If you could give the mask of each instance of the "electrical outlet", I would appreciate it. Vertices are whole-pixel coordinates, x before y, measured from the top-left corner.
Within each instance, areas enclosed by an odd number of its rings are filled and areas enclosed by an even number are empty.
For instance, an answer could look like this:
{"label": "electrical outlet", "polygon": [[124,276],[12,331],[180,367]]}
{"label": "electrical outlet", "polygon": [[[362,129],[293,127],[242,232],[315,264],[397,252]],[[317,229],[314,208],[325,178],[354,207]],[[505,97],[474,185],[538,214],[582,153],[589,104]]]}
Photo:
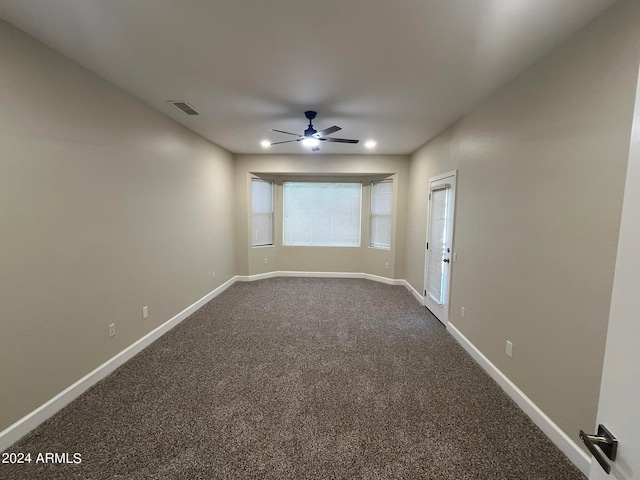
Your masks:
{"label": "electrical outlet", "polygon": [[384,265],[385,269],[389,269],[389,264],[387,261]]}
{"label": "electrical outlet", "polygon": [[108,336],[111,337],[115,336],[116,332],[116,330],[115,323],[113,323],[108,326]]}
{"label": "electrical outlet", "polygon": [[460,315],[463,319],[465,316],[465,307],[461,307]]}
{"label": "electrical outlet", "polygon": [[216,276],[216,272],[214,271],[212,275],[212,279],[213,277],[215,280]]}
{"label": "electrical outlet", "polygon": [[264,260],[264,264],[267,265],[269,262],[268,258],[265,258]]}
{"label": "electrical outlet", "polygon": [[144,319],[148,318],[149,315],[148,306],[144,306],[142,310],[143,318]]}
{"label": "electrical outlet", "polygon": [[506,343],[506,355],[512,358],[512,354],[513,344],[512,342],[507,340]]}

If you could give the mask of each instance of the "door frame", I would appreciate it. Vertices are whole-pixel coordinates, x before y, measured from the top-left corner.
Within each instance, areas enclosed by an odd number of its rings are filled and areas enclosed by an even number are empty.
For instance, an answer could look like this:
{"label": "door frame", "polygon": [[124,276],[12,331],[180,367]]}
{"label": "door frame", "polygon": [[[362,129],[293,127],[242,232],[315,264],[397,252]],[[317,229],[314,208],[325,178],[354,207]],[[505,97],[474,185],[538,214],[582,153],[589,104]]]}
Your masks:
{"label": "door frame", "polygon": [[[452,266],[454,262],[453,242],[453,238],[455,219],[455,207],[457,179],[457,169],[449,172],[429,178],[428,183],[427,223],[426,222],[425,257],[423,292],[422,304],[427,308],[446,326],[449,322],[450,296]],[[450,249],[449,262],[444,271],[446,271],[442,308],[438,308],[434,307],[433,302],[429,303],[426,291],[427,287],[428,263],[428,241],[430,232],[431,212],[431,191],[438,188],[432,188],[432,184],[441,183],[444,181],[449,185],[448,212],[448,217],[446,228],[446,243]],[[432,308],[428,308],[430,303]]]}
{"label": "door frame", "polygon": [[611,474],[607,475],[596,460],[592,458],[589,480],[622,479],[640,479],[640,440],[638,433],[640,426],[640,415],[637,408],[640,397],[640,386],[637,380],[640,374],[640,353],[637,348],[640,337],[637,320],[640,303],[637,293],[640,288],[640,254],[638,250],[640,239],[640,226],[637,220],[637,213],[640,206],[640,73],[638,79],[624,192],[608,324],[596,424],[592,426],[587,425],[588,433],[597,432],[597,424],[603,424],[620,441],[615,462],[605,458],[611,467]]}

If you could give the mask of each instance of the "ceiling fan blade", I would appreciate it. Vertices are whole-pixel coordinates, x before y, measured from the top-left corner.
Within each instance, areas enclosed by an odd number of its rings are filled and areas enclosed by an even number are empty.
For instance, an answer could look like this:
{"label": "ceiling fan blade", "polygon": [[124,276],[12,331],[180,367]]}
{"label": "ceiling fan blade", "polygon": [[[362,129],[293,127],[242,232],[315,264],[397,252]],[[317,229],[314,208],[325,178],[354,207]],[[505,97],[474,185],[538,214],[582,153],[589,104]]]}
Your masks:
{"label": "ceiling fan blade", "polygon": [[320,150],[319,147],[315,146],[314,146],[310,148],[312,149],[311,150],[315,152],[315,151],[319,151]]}
{"label": "ceiling fan blade", "polygon": [[318,137],[323,137],[330,134],[338,131],[342,128],[337,126],[333,126],[328,128],[321,131],[316,132],[315,136]]}
{"label": "ceiling fan blade", "polygon": [[359,142],[359,140],[337,138],[336,138],[327,137],[329,138],[320,138],[320,140],[332,142],[343,143],[348,143],[355,144]]}
{"label": "ceiling fan blade", "polygon": [[289,134],[287,135],[301,136],[301,135],[293,133],[280,130],[275,129],[271,129],[271,131],[280,133]]}
{"label": "ceiling fan blade", "polygon": [[293,140],[283,141],[270,143],[271,146],[274,145],[286,143],[301,141],[302,140],[300,137],[299,139]]}

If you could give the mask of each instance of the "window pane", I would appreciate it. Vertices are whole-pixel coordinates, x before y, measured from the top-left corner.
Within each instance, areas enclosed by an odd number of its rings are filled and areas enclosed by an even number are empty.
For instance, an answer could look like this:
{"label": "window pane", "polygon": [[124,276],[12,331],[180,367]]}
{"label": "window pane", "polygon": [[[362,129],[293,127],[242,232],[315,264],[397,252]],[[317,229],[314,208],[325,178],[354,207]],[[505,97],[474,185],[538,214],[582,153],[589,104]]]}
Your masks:
{"label": "window pane", "polygon": [[427,283],[426,288],[427,292],[438,304],[442,305],[443,301],[442,297],[444,276],[442,275],[443,265],[443,259],[445,252],[445,244],[447,213],[448,206],[447,201],[447,189],[439,189],[431,191],[431,205],[428,243],[429,241],[429,250],[427,266]]}
{"label": "window pane", "polygon": [[360,246],[361,192],[362,188],[360,183],[338,183],[284,182],[284,223],[283,245],[332,246]]}
{"label": "window pane", "polygon": [[273,183],[269,181],[257,180],[253,179],[251,184],[252,188],[251,200],[252,216],[252,246],[269,245],[273,245]]}
{"label": "window pane", "polygon": [[393,191],[393,185],[392,181],[385,181],[381,182],[373,182],[371,185],[371,229],[370,246],[380,248],[390,248],[391,238],[392,193]]}

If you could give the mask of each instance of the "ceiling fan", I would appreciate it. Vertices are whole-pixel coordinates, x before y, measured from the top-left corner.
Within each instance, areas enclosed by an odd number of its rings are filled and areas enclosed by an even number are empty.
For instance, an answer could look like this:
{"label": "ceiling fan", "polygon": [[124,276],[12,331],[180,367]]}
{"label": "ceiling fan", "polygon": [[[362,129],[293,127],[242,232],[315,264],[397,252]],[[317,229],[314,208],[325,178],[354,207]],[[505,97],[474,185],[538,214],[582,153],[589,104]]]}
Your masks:
{"label": "ceiling fan", "polygon": [[316,111],[306,111],[305,116],[309,121],[308,127],[302,135],[275,129],[271,129],[271,131],[291,135],[298,137],[297,139],[270,143],[270,145],[274,145],[286,143],[303,141],[302,142],[305,146],[309,146],[314,152],[319,150],[319,144],[324,141],[342,143],[350,143],[355,144],[359,142],[358,140],[328,137],[325,136],[341,130],[341,127],[335,126],[319,131],[315,130],[312,124],[312,120],[316,117]]}

